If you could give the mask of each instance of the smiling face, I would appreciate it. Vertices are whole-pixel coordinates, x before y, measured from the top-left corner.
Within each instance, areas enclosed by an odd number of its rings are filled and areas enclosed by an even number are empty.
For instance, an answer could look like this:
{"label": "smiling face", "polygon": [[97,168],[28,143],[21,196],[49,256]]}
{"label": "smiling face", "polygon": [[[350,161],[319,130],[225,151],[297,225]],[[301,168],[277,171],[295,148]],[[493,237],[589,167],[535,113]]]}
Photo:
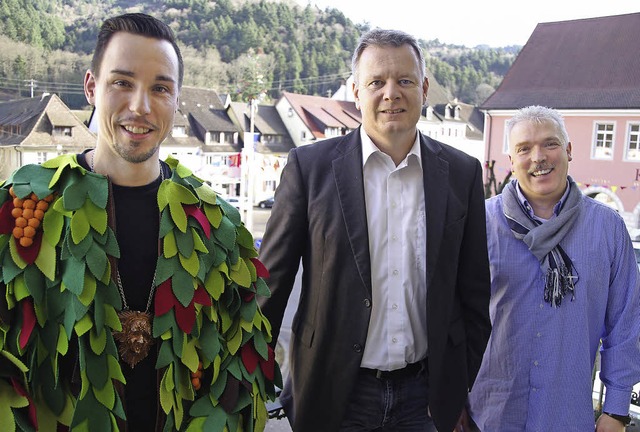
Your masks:
{"label": "smiling face", "polygon": [[420,117],[422,107],[425,102],[428,88],[428,79],[423,78],[417,56],[409,44],[405,44],[399,47],[371,45],[362,52],[357,71],[357,80],[353,87],[356,104],[362,115],[362,124],[367,134],[382,151],[395,153],[400,147],[406,156],[415,139],[416,125]]}
{"label": "smiling face", "polygon": [[514,125],[509,136],[509,156],[513,173],[518,182],[523,193],[532,206],[536,215],[546,217],[550,215],[540,214],[541,209],[553,208],[563,195],[567,185],[568,164],[571,159],[571,142],[564,149],[558,128],[551,120],[545,120],[541,122],[527,120]]}
{"label": "smiling face", "polygon": [[85,93],[89,102],[95,106],[98,117],[98,135],[97,152],[101,152],[101,158],[117,165],[123,161],[136,164],[142,163],[157,155],[159,147],[171,130],[178,105],[179,88],[178,84],[179,74],[178,56],[168,41],[122,32],[113,35],[106,48],[99,71],[87,71],[85,78]]}

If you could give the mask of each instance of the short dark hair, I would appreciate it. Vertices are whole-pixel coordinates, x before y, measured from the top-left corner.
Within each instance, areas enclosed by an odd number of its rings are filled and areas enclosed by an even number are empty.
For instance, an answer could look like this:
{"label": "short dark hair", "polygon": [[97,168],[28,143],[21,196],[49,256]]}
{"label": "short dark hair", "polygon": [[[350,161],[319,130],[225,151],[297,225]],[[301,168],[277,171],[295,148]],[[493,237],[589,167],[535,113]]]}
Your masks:
{"label": "short dark hair", "polygon": [[128,13],[105,20],[100,29],[91,63],[92,72],[97,76],[107,46],[113,35],[119,32],[125,32],[167,41],[172,45],[178,58],[179,68],[179,76],[178,83],[179,89],[182,85],[184,74],[184,66],[182,56],[173,32],[170,27],[161,21],[149,15],[141,13]]}
{"label": "short dark hair", "polygon": [[367,32],[362,35],[354,52],[352,58],[352,73],[356,82],[358,81],[357,71],[361,55],[366,48],[370,46],[387,46],[400,47],[407,44],[412,48],[415,53],[419,63],[420,70],[422,75],[423,80],[426,76],[426,68],[424,54],[415,37],[409,34],[399,30],[389,30],[376,28]]}

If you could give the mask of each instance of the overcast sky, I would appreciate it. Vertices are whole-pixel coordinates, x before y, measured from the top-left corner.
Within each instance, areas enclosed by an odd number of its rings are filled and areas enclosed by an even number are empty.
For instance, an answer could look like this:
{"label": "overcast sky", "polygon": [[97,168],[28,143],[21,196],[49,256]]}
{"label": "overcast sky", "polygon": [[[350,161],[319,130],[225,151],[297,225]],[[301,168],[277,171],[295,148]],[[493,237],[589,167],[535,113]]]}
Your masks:
{"label": "overcast sky", "polygon": [[560,21],[595,17],[640,12],[640,0],[634,0],[497,0],[455,0],[436,2],[430,2],[411,0],[295,0],[304,7],[308,4],[316,5],[322,10],[331,7],[339,9],[356,24],[367,21],[372,27],[391,28],[403,30],[425,40],[439,39],[443,43],[464,45],[470,47],[478,45],[488,45],[494,47],[513,45],[524,45],[538,23]]}

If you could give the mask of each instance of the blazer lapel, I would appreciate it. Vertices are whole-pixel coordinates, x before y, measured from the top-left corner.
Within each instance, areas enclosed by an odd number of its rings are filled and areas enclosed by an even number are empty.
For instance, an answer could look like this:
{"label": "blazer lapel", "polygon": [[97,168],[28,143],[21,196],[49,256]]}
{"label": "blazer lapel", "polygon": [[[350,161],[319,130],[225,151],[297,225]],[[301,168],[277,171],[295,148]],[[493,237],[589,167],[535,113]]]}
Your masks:
{"label": "blazer lapel", "polygon": [[364,195],[362,158],[362,151],[359,128],[343,141],[345,145],[339,148],[342,154],[333,160],[333,171],[343,216],[352,252],[361,278],[369,294],[371,294],[371,270],[365,200]]}
{"label": "blazer lapel", "polygon": [[426,137],[421,136],[421,149],[423,169],[426,214],[427,218],[426,222],[427,248],[427,285],[428,287],[435,272],[435,266],[438,261],[438,257],[444,229],[449,186],[449,167],[448,162],[439,156],[440,149],[440,145]]}

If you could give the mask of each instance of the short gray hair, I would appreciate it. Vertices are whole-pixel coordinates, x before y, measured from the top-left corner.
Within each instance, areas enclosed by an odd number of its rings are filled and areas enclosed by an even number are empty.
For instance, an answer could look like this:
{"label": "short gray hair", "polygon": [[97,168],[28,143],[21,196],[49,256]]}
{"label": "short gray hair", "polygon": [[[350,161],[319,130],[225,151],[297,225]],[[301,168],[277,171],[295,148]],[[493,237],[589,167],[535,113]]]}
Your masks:
{"label": "short gray hair", "polygon": [[519,123],[526,121],[538,123],[549,121],[553,123],[559,133],[562,147],[566,148],[569,142],[569,138],[564,121],[563,116],[555,109],[543,106],[535,105],[520,108],[514,116],[507,120],[505,124],[507,138],[510,142],[510,135],[513,128]]}
{"label": "short gray hair", "polygon": [[415,37],[402,31],[397,30],[373,29],[362,35],[354,52],[352,58],[352,73],[356,84],[358,80],[357,71],[360,59],[363,52],[368,46],[385,46],[400,47],[406,44],[410,45],[417,57],[419,63],[421,74],[421,82],[426,76],[426,68],[424,54]]}

